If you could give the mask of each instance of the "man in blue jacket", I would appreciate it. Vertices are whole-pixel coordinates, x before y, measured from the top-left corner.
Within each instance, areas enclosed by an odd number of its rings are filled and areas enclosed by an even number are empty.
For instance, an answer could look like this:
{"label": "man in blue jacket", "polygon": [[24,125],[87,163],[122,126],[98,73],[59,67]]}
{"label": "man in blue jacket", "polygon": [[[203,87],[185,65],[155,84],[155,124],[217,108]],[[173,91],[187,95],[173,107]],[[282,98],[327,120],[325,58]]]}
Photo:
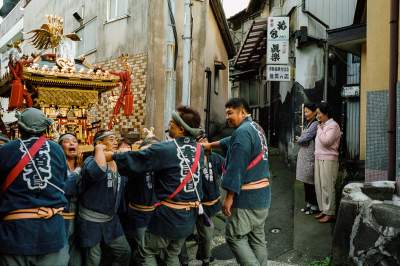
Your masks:
{"label": "man in blue jacket", "polygon": [[266,138],[264,132],[260,126],[252,120],[249,114],[249,106],[245,100],[237,98],[232,98],[226,104],[226,116],[228,124],[235,129],[231,137],[225,138],[217,142],[210,143],[204,145],[205,149],[210,149],[214,147],[219,147],[223,149],[226,154],[226,158],[222,180],[222,187],[227,193],[223,203],[222,209],[224,213],[228,218],[226,229],[226,239],[237,260],[240,265],[267,265],[267,252],[264,227],[270,205],[271,197],[269,182],[269,176],[268,151]]}
{"label": "man in blue jacket", "polygon": [[18,117],[18,123],[21,134],[21,139],[11,141],[3,145],[0,150],[0,218],[0,265],[68,265],[68,251],[67,238],[64,221],[61,213],[68,202],[64,195],[64,188],[67,177],[67,168],[65,156],[60,146],[54,142],[46,140],[44,133],[52,121],[46,117],[39,109],[27,108]]}
{"label": "man in blue jacket", "polygon": [[[94,156],[91,156],[86,159],[82,168],[82,182],[80,186],[79,201],[79,213],[77,222],[81,248],[84,248],[84,264],[87,266],[95,266],[100,264],[103,255],[110,255],[114,265],[129,265],[129,260],[131,255],[131,251],[118,216],[118,211],[123,198],[123,194],[125,181],[114,161],[107,162],[104,155],[104,151],[116,151],[117,147],[116,135],[111,131],[101,130],[96,133],[94,139],[95,151]],[[103,254],[104,248],[110,251],[108,254]]]}
{"label": "man in blue jacket", "polygon": [[183,106],[173,113],[169,126],[169,135],[173,140],[154,144],[145,150],[111,154],[106,154],[107,160],[114,160],[122,174],[130,178],[136,175],[148,172],[154,172],[154,191],[156,196],[160,201],[150,220],[145,236],[145,246],[140,248],[139,252],[143,260],[142,265],[157,265],[156,256],[163,252],[165,265],[179,265],[178,255],[186,238],[193,232],[202,196],[202,183],[201,166],[203,162],[204,154],[201,145],[196,143],[196,137],[202,133],[199,128],[201,120],[199,113],[189,107]]}

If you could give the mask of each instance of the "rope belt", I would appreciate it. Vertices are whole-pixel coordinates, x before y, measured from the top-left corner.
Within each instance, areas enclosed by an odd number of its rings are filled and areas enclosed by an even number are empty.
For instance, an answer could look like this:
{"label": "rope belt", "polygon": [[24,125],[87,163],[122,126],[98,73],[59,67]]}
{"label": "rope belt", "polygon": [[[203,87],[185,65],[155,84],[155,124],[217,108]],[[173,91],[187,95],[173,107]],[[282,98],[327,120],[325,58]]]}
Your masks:
{"label": "rope belt", "polygon": [[153,205],[151,206],[142,205],[130,202],[128,205],[129,207],[130,208],[137,211],[147,212],[151,212],[155,210],[156,208],[157,207]]}
{"label": "rope belt", "polygon": [[205,206],[210,206],[214,205],[219,202],[219,201],[221,197],[220,196],[214,200],[205,202],[203,202],[201,203]]}
{"label": "rope belt", "polygon": [[74,220],[76,216],[75,212],[62,212],[61,214],[65,220]]}
{"label": "rope belt", "polygon": [[38,207],[40,208],[21,209],[9,212],[3,219],[4,220],[10,220],[29,219],[49,219],[58,214],[61,214],[64,208],[63,207],[59,208],[43,207]]}
{"label": "rope belt", "polygon": [[199,201],[187,202],[175,202],[168,199],[166,199],[161,201],[160,200],[160,204],[166,206],[170,208],[177,209],[181,209],[187,210],[189,211],[190,209],[197,208],[199,207],[200,203]]}
{"label": "rope belt", "polygon": [[102,223],[111,221],[114,217],[115,216],[112,216],[94,211],[86,208],[81,205],[79,207],[79,216],[83,219],[87,221],[99,223]]}
{"label": "rope belt", "polygon": [[264,188],[269,186],[269,182],[268,178],[265,178],[252,182],[244,184],[241,186],[241,190],[252,190]]}

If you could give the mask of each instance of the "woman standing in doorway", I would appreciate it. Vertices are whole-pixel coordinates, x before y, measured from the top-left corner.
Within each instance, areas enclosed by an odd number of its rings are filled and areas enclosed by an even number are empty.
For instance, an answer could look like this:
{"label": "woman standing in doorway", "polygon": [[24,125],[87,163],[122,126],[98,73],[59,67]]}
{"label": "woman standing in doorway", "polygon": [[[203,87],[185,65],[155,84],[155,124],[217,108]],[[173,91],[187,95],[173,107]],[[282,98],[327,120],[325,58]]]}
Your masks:
{"label": "woman standing in doorway", "polygon": [[316,112],[317,108],[315,104],[304,104],[304,118],[306,122],[301,135],[297,140],[300,147],[297,158],[296,179],[304,183],[305,198],[306,206],[300,210],[308,215],[318,213],[318,206],[315,189],[314,182],[314,171],[315,159],[314,155],[315,149],[315,139],[317,132],[318,121],[316,119]]}
{"label": "woman standing in doorway", "polygon": [[318,106],[317,113],[317,118],[319,122],[315,144],[315,186],[318,204],[321,211],[321,213],[315,216],[319,221],[321,223],[331,222],[335,220],[335,211],[336,207],[335,196],[335,185],[338,173],[338,160],[341,131],[339,126],[332,118],[332,113],[331,109],[327,103],[322,103]]}

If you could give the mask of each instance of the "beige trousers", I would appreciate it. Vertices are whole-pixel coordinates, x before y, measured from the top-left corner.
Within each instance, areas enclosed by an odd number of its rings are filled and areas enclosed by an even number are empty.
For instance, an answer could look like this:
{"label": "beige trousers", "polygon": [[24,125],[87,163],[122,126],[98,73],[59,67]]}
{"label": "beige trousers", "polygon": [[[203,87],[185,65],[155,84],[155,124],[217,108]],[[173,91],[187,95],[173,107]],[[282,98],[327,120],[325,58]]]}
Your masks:
{"label": "beige trousers", "polygon": [[326,215],[335,215],[336,202],[335,201],[335,186],[338,173],[338,167],[339,165],[337,160],[315,160],[315,188],[319,209]]}

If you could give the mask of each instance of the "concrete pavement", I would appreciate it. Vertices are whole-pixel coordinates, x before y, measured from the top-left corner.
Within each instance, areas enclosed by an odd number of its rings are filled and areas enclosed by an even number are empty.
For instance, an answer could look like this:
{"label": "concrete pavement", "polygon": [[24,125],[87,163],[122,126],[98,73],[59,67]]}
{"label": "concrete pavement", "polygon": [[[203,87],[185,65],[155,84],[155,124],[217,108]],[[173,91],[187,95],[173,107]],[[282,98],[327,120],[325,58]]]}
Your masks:
{"label": "concrete pavement", "polygon": [[[311,261],[322,260],[330,255],[331,243],[331,232],[333,228],[331,224],[320,224],[311,216],[306,215],[300,211],[304,204],[304,195],[303,184],[295,180],[295,173],[285,164],[284,159],[277,155],[272,155],[270,158],[271,171],[272,199],[272,204],[265,228],[267,243],[269,260],[269,266],[310,265]],[[213,255],[216,259],[212,265],[238,265],[225,241],[224,235],[225,219],[222,214],[219,214],[213,219],[215,227],[215,234],[212,251]],[[196,242],[192,241],[188,243],[189,256],[191,260],[189,265],[201,265],[201,262],[195,260]]]}

